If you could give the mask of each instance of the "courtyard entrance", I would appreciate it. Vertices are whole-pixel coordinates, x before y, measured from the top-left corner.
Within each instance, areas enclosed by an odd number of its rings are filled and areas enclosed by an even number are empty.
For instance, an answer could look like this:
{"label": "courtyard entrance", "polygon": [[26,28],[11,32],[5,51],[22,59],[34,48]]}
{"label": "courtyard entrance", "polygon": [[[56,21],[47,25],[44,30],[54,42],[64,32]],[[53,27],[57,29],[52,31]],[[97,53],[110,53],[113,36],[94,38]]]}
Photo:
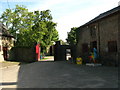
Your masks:
{"label": "courtyard entrance", "polygon": [[65,45],[61,45],[59,41],[57,42],[56,43],[54,47],[54,61],[63,61],[73,59],[77,58],[76,57],[75,48],[76,46]]}

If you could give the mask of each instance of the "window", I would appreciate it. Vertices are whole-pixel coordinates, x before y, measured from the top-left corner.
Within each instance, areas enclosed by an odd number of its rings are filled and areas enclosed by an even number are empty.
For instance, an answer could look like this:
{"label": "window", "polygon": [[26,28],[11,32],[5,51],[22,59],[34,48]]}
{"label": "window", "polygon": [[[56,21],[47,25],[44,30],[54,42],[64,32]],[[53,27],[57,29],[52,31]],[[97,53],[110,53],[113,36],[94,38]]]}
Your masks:
{"label": "window", "polygon": [[93,37],[97,36],[96,35],[96,26],[94,25],[95,26],[91,26],[90,29],[90,35]]}
{"label": "window", "polygon": [[109,41],[108,44],[108,52],[117,52],[117,41]]}

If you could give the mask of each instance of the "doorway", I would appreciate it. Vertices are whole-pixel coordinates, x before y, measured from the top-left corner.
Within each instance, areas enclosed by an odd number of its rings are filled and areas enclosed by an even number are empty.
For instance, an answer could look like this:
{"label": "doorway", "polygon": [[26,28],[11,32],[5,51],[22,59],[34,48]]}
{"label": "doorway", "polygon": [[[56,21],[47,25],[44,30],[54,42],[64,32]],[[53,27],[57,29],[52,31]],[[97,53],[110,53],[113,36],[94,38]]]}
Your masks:
{"label": "doorway", "polygon": [[54,61],[64,61],[69,60],[67,59],[71,56],[70,51],[71,53],[70,46],[71,45],[60,45],[59,41],[58,43],[55,44],[54,49]]}
{"label": "doorway", "polygon": [[97,49],[97,41],[92,41],[94,42],[90,42],[90,48],[92,51],[94,47],[95,48]]}
{"label": "doorway", "polygon": [[7,53],[8,55],[7,51],[9,49],[7,47],[3,47],[3,54],[4,60],[7,60],[8,56]]}
{"label": "doorway", "polygon": [[66,49],[66,60],[69,60],[71,57],[71,49]]}

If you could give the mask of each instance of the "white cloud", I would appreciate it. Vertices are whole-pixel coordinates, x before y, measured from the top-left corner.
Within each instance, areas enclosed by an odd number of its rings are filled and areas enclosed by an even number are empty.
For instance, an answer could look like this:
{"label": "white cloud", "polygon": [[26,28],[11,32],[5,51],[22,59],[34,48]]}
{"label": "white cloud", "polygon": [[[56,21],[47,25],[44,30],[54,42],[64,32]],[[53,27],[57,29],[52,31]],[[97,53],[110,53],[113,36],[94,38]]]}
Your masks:
{"label": "white cloud", "polygon": [[[108,10],[113,8],[118,5],[119,0],[91,0],[93,1],[89,0],[45,0],[45,2],[41,3],[39,3],[35,6],[30,9],[33,10],[44,10],[48,9],[52,10],[52,15],[58,18],[56,19],[55,17],[54,21],[58,23],[57,29],[59,33],[60,39],[61,39],[65,40],[67,37],[67,32],[69,32],[72,27],[78,27],[92,19],[101,13],[102,13]],[[68,8],[71,7],[75,8],[76,7],[80,8],[79,10],[71,11],[66,9],[70,9]],[[68,12],[63,12],[65,11],[70,11]],[[57,16],[54,15],[59,15]],[[62,5],[63,4],[65,5]],[[69,4],[69,7],[68,6]]]}
{"label": "white cloud", "polygon": [[60,38],[61,39],[65,40],[67,37],[67,32],[69,32],[72,27],[78,27],[84,24],[85,23],[86,23],[90,20],[94,18],[100,14],[113,8],[117,6],[117,1],[119,0],[110,0],[113,2],[107,2],[109,0],[106,0],[106,3],[105,1],[100,2],[103,4],[96,5],[91,7],[89,7],[85,9],[84,8],[78,11],[72,12],[70,13],[72,14],[69,14],[56,20],[58,23],[57,31],[58,30],[59,30]]}
{"label": "white cloud", "polygon": [[[30,11],[37,10],[43,10],[50,9],[52,14],[52,16],[55,16],[56,18],[53,17],[55,23],[56,21],[58,24],[57,29],[59,32],[60,39],[61,39],[65,40],[67,37],[67,32],[69,32],[72,27],[78,27],[92,19],[101,13],[102,13],[108,10],[113,8],[118,5],[119,0],[8,0],[10,2],[32,2],[36,3],[35,2],[37,3],[34,5],[31,3],[31,6],[30,4],[28,8]],[[1,0],[0,1],[5,2],[7,2],[7,0]]]}

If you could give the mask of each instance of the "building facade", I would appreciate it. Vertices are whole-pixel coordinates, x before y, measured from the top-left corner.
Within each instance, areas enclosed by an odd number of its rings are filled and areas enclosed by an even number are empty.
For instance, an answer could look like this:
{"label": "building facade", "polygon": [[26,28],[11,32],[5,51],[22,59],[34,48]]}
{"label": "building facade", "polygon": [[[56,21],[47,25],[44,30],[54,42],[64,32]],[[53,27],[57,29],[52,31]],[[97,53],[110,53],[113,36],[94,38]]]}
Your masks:
{"label": "building facade", "polygon": [[118,34],[119,30],[120,20],[119,22],[120,17],[119,19],[120,13],[120,6],[117,7],[112,9],[106,12],[101,14],[92,20],[85,24],[79,27],[77,31],[77,56],[82,56],[84,59],[86,63],[88,60],[89,52],[91,52],[91,51],[94,47],[97,48],[98,54],[99,52],[100,59],[99,61],[104,64],[106,64],[117,65],[118,63],[118,56],[120,55],[118,55],[120,51],[119,36]]}
{"label": "building facade", "polygon": [[0,23],[0,61],[1,61],[7,60],[7,58],[9,54],[9,52],[12,46],[13,48],[14,45],[14,37],[8,33],[8,29],[7,28],[4,24]]}

